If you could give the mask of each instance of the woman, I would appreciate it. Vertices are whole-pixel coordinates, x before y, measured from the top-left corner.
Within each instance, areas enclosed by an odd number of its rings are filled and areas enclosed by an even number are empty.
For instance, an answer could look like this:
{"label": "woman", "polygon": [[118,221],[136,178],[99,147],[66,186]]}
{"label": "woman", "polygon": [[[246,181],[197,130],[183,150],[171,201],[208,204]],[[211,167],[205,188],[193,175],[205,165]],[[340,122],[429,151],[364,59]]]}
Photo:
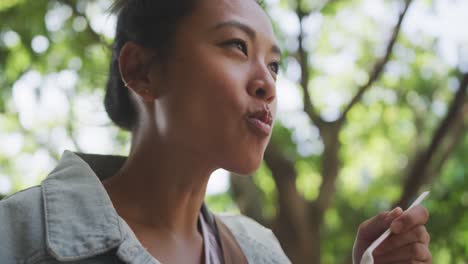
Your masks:
{"label": "woman", "polygon": [[[108,114],[117,125],[132,132],[132,146],[128,158],[105,156],[82,155],[66,152],[54,171],[38,186],[11,196],[0,203],[1,263],[60,263],[69,261],[79,263],[290,263],[271,231],[243,216],[215,216],[204,206],[203,201],[209,176],[214,170],[221,168],[241,174],[250,174],[258,168],[269,140],[276,114],[275,80],[281,55],[268,17],[255,0],[183,0],[177,1],[128,0],[117,2],[118,24],[105,103]],[[428,219],[428,213],[421,205],[406,213],[398,208],[390,212],[385,212],[363,223],[359,230],[354,249],[354,262],[358,263],[366,247],[391,225],[394,234],[379,249],[375,256],[378,263],[430,263],[429,237],[424,225]]]}

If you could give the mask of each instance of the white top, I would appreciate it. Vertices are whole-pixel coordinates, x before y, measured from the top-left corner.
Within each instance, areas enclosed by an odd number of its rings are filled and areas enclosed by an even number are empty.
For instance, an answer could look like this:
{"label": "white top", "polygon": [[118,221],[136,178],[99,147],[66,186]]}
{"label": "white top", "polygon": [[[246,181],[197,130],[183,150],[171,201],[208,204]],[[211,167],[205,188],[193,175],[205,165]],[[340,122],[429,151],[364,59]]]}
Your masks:
{"label": "white top", "polygon": [[203,241],[204,255],[205,264],[224,264],[222,249],[221,248],[219,239],[213,227],[208,224],[203,213],[200,213],[199,219],[200,227],[200,231],[203,237]]}

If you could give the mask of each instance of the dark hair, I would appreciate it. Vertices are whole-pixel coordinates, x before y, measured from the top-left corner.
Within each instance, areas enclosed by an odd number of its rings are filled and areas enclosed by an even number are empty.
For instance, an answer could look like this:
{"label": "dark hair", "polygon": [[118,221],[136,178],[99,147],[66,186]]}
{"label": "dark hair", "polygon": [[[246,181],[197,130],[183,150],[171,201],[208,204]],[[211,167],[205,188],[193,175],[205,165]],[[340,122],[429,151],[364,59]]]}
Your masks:
{"label": "dark hair", "polygon": [[131,130],[135,124],[137,117],[137,112],[130,98],[128,88],[124,86],[119,69],[119,56],[121,49],[126,42],[132,41],[144,47],[155,49],[160,56],[157,58],[164,60],[164,56],[168,55],[174,35],[181,20],[192,12],[195,6],[196,0],[116,0],[110,10],[118,15],[115,39],[112,49],[112,54],[104,104],[106,111],[113,122],[120,127],[127,130]]}
{"label": "dark hair", "polygon": [[[170,48],[179,24],[182,19],[191,13],[196,6],[197,0],[115,0],[115,4],[111,7],[111,11],[118,15],[115,39],[112,49],[112,55],[110,65],[109,74],[104,101],[106,111],[113,122],[120,127],[131,131],[137,120],[137,112],[129,94],[128,88],[124,86],[119,69],[119,57],[121,49],[126,42],[132,41],[144,47],[154,49],[157,51],[159,62],[164,61],[168,56],[171,51]],[[255,0],[261,7],[265,7],[262,0]]]}

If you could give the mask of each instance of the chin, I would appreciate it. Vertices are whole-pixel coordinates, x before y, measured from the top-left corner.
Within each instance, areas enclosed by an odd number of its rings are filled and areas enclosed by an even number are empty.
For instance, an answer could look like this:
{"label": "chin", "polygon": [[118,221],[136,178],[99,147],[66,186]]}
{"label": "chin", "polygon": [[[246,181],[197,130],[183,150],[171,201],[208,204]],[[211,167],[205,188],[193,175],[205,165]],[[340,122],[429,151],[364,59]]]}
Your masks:
{"label": "chin", "polygon": [[239,170],[233,171],[235,170],[229,170],[232,172],[238,175],[245,176],[250,176],[257,171],[258,167],[255,169],[247,169]]}
{"label": "chin", "polygon": [[248,176],[251,175],[256,172],[259,168],[261,164],[263,156],[260,158],[254,159],[250,159],[246,160],[244,157],[244,159],[240,159],[238,162],[229,164],[231,166],[226,166],[225,169],[232,172],[236,174]]}

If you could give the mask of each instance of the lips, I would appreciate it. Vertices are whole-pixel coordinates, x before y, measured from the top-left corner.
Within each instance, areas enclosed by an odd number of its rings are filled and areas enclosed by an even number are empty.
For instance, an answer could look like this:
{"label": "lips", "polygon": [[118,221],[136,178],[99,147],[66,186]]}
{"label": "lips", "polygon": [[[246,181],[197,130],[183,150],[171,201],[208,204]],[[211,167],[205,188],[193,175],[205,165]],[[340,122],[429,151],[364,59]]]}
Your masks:
{"label": "lips", "polygon": [[271,134],[272,126],[272,119],[271,114],[269,110],[262,109],[254,112],[248,115],[247,120],[248,123],[253,132],[262,137],[266,137],[270,135]]}
{"label": "lips", "polygon": [[262,109],[264,110],[259,110],[252,113],[247,117],[252,118],[260,120],[259,121],[268,125],[271,126],[272,122],[271,112],[268,110]]}

